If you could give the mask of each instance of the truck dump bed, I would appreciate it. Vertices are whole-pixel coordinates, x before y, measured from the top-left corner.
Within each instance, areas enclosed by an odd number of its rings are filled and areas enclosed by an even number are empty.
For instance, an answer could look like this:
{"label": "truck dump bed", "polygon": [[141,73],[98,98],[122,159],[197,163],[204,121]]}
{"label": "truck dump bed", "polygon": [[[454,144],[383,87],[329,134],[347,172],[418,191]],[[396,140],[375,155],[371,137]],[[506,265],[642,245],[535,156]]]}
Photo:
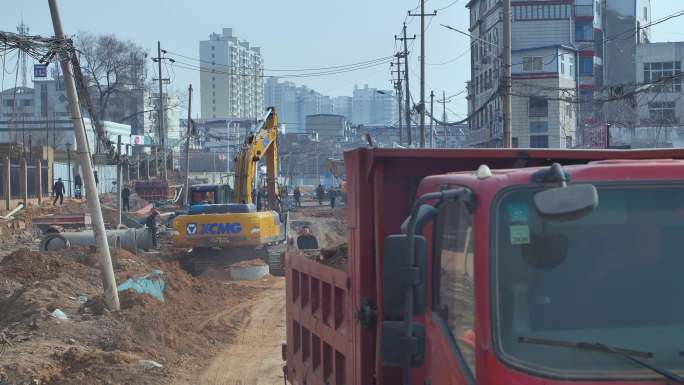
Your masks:
{"label": "truck dump bed", "polygon": [[347,214],[348,263],[344,272],[300,255],[288,255],[286,259],[287,300],[287,344],[283,352],[286,360],[286,376],[291,383],[299,385],[346,385],[391,384],[400,383],[400,372],[393,368],[382,367],[378,358],[379,346],[379,329],[374,314],[382,314],[382,309],[378,309],[381,288],[380,267],[383,240],[386,236],[399,232],[400,225],[407,216],[420,181],[427,176],[460,171],[475,170],[483,163],[494,169],[503,169],[544,166],[557,162],[563,165],[582,164],[597,160],[620,159],[683,159],[683,150],[533,150],[511,149],[416,150],[394,149],[358,149],[345,153],[345,163],[348,191]]}

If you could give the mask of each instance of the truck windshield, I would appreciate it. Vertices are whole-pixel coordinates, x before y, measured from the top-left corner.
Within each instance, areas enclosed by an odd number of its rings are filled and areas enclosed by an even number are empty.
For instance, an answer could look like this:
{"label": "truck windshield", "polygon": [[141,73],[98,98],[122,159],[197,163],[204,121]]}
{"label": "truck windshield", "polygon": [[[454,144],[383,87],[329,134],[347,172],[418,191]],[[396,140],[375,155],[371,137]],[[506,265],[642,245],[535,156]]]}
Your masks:
{"label": "truck windshield", "polygon": [[656,367],[678,373],[684,372],[684,304],[680,302],[684,295],[684,185],[642,185],[598,185],[599,205],[594,212],[580,219],[560,222],[545,220],[535,213],[532,196],[540,189],[522,188],[508,191],[495,203],[496,227],[493,244],[494,294],[497,350],[503,360],[528,371],[535,371],[545,376],[586,379],[614,379],[657,378],[657,374],[616,355],[583,349],[564,349],[552,344],[524,343],[525,339],[533,338],[560,341],[583,341],[654,353],[640,360]]}

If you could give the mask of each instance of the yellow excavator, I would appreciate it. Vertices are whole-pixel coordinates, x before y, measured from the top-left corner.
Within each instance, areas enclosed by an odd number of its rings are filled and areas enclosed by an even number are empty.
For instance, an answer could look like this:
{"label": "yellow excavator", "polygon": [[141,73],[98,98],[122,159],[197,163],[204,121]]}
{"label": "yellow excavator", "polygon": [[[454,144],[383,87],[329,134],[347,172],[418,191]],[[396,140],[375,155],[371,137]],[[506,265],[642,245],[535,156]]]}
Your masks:
{"label": "yellow excavator", "polygon": [[[173,221],[173,244],[178,247],[191,248],[192,250],[185,262],[196,273],[200,273],[208,267],[215,266],[222,266],[259,256],[269,264],[271,274],[278,275],[282,274],[280,255],[284,247],[285,230],[280,218],[282,207],[277,185],[278,165],[278,117],[274,108],[270,107],[263,124],[257,133],[248,136],[235,159],[234,187],[230,193],[223,193],[227,190],[217,185],[197,185],[190,189],[191,202],[187,212],[175,217]],[[263,183],[257,183],[258,171],[263,161],[266,167],[266,177]]]}

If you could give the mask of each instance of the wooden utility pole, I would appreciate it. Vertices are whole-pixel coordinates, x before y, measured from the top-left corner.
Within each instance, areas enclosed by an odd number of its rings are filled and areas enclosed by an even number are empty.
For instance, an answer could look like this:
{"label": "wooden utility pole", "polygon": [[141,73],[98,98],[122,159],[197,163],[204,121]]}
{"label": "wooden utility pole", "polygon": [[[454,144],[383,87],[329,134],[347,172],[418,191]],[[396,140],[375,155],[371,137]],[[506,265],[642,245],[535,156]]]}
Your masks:
{"label": "wooden utility pole", "polygon": [[419,105],[420,109],[420,147],[423,148],[425,147],[425,98],[425,29],[425,16],[434,16],[438,13],[435,11],[431,14],[425,14],[425,0],[421,0],[420,5],[421,10],[419,14],[412,14],[409,10],[409,16],[420,16],[421,40],[420,73],[420,101]]}
{"label": "wooden utility pole", "polygon": [[503,0],[503,50],[502,54],[503,62],[503,148],[512,148],[511,126],[512,124],[512,104],[511,95],[512,91],[511,58],[511,34],[511,0]]}
{"label": "wooden utility pole", "polygon": [[[115,311],[120,310],[120,306],[114,272],[102,214],[93,172],[92,161],[86,139],[85,129],[81,115],[78,96],[69,54],[62,51],[60,61],[64,80],[64,84],[69,101],[68,105],[74,127],[77,144],[77,153],[80,158],[79,162],[82,168],[88,206],[92,216],[92,224],[94,232],[102,270],[105,303],[110,310]],[[48,0],[56,39],[64,42],[65,36],[62,27],[56,0]]]}
{"label": "wooden utility pole", "polygon": [[407,135],[407,143],[409,147],[412,145],[411,111],[411,101],[409,83],[408,48],[408,40],[415,40],[416,38],[415,34],[412,38],[407,38],[407,30],[406,23],[404,23],[403,28],[403,37],[398,38],[395,36],[395,40],[403,41],[404,50],[402,54],[404,61],[404,83],[405,95],[404,93],[405,105],[404,109]]}
{"label": "wooden utility pole", "polygon": [[189,155],[191,135],[192,133],[192,121],[191,117],[192,97],[193,89],[190,83],[188,93],[188,117],[186,137],[185,150],[185,177],[184,194],[184,198],[183,205],[189,205],[189,192],[190,184],[189,186],[190,163]]}
{"label": "wooden utility pole", "polygon": [[162,60],[160,40],[158,42],[158,55],[156,60],[158,64],[158,75],[159,96],[158,129],[160,137],[161,155],[162,160],[161,177],[163,181],[167,181],[167,175],[166,168],[167,164],[166,159],[166,135],[164,121],[163,92]]}

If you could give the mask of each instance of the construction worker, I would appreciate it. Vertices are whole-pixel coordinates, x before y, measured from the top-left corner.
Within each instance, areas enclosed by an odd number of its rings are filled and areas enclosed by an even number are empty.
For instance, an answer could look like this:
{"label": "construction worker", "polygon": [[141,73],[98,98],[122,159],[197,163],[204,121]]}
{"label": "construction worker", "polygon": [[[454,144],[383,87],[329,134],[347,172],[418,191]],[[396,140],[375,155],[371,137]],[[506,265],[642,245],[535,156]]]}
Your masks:
{"label": "construction worker", "polygon": [[293,194],[295,202],[296,207],[301,207],[301,191],[299,187],[295,187]]}
{"label": "construction worker", "polygon": [[145,224],[149,232],[152,239],[152,244],[155,249],[158,247],[157,236],[157,219],[159,215],[159,211],[153,208],[150,214],[146,219]]}
{"label": "construction worker", "polygon": [[305,225],[302,228],[302,233],[297,238],[297,247],[302,250],[319,249],[318,243],[316,237],[312,234],[309,226]]}
{"label": "construction worker", "polygon": [[319,202],[319,206],[322,206],[325,193],[325,190],[322,184],[321,185],[320,183],[316,189],[316,195]]}
{"label": "construction worker", "polygon": [[53,196],[55,197],[53,202],[53,206],[56,205],[58,200],[59,200],[60,207],[63,203],[65,188],[63,181],[62,183],[62,178],[58,178],[58,180],[54,183],[53,188]]}
{"label": "construction worker", "polygon": [[328,194],[330,202],[331,208],[333,209],[335,208],[336,192],[336,191],[332,185],[328,191]]}
{"label": "construction worker", "polygon": [[83,182],[81,177],[77,172],[74,177],[74,188],[75,198],[80,199],[82,199],[82,194]]}
{"label": "construction worker", "polygon": [[123,188],[121,192],[122,210],[129,211],[130,211],[130,196],[131,192],[127,184],[124,184]]}

